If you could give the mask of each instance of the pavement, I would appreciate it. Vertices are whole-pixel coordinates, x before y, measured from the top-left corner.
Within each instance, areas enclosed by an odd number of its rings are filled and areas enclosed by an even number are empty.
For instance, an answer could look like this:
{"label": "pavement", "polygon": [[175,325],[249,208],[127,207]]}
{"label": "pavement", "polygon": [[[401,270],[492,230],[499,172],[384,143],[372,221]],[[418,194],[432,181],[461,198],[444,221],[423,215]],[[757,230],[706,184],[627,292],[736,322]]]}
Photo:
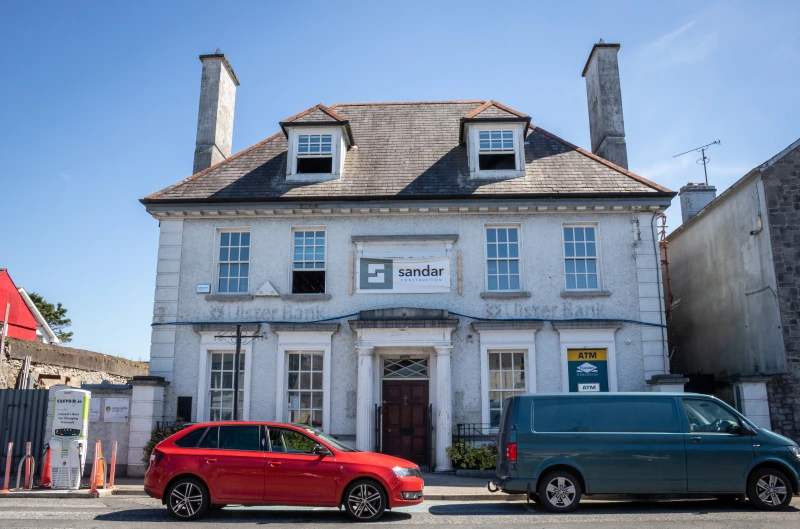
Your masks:
{"label": "pavement", "polygon": [[[505,501],[524,500],[524,495],[511,495],[503,493],[489,493],[486,486],[487,479],[456,476],[454,473],[428,473],[423,475],[425,483],[424,491],[426,500],[451,501]],[[36,498],[45,497],[56,499],[103,497],[110,495],[121,496],[146,496],[143,489],[143,478],[117,477],[115,481],[115,489],[109,490],[100,488],[97,495],[89,495],[86,488],[79,491],[55,491],[47,489],[37,489],[9,493],[8,497],[25,498]],[[0,495],[0,502],[5,495]]]}
{"label": "pavement", "polygon": [[[532,528],[635,529],[654,527],[662,529],[682,529],[687,527],[709,529],[800,528],[800,498],[795,498],[790,509],[782,512],[758,512],[745,503],[726,504],[712,500],[691,500],[650,502],[632,501],[582,501],[576,512],[565,515],[556,515],[540,511],[537,506],[521,501],[426,501],[419,505],[387,512],[376,524],[413,526],[423,528],[444,526],[474,528],[528,529]],[[6,529],[163,529],[167,523],[183,529],[208,529],[215,526],[240,528],[273,525],[288,528],[323,528],[335,524],[348,527],[363,527],[363,524],[352,524],[343,513],[331,508],[263,507],[227,507],[195,522],[176,522],[158,500],[140,496],[111,496],[97,499],[69,500],[40,497],[33,499],[7,496],[0,500],[0,527]]]}

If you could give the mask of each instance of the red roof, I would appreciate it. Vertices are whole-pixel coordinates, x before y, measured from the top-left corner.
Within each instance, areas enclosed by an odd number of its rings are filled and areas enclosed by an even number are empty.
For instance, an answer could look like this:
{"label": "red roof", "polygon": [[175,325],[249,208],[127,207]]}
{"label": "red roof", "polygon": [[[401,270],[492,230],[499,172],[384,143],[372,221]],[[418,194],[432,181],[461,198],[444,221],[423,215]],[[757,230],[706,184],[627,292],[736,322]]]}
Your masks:
{"label": "red roof", "polygon": [[30,341],[35,341],[38,322],[26,304],[6,269],[0,269],[0,327],[2,323],[5,314],[7,303],[10,303],[10,311],[8,317],[8,327],[7,336]]}

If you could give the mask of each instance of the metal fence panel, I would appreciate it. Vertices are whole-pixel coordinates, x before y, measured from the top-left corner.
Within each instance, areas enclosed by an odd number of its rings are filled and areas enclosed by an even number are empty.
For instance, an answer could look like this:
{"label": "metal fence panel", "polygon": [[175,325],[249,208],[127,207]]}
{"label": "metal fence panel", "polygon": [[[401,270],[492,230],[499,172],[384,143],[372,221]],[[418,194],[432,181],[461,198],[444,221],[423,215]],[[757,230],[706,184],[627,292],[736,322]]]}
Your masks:
{"label": "metal fence panel", "polygon": [[43,451],[45,439],[46,418],[49,392],[45,389],[40,390],[24,389],[2,389],[0,393],[0,472],[5,471],[7,448],[9,442],[13,442],[12,467],[14,476],[20,459],[25,455],[26,442],[30,441],[32,445],[32,453],[38,465]]}

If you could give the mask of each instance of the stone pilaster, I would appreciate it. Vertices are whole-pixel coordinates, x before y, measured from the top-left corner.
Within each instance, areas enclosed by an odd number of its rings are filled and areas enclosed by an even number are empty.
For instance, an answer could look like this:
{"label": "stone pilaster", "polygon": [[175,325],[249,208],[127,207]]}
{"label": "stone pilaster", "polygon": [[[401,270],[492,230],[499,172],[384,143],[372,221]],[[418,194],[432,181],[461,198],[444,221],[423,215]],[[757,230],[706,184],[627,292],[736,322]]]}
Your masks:
{"label": "stone pilaster", "polygon": [[435,346],[436,356],[436,393],[437,397],[435,415],[436,419],[435,442],[435,472],[452,471],[452,464],[445,450],[452,444],[452,402],[451,379],[451,356],[452,346]]}
{"label": "stone pilaster", "polygon": [[[661,259],[656,227],[652,220],[652,213],[636,214],[634,222],[635,232],[635,257],[640,317],[641,321],[662,325],[666,324],[661,268]],[[653,376],[670,373],[666,352],[666,329],[649,325],[640,325],[641,330],[644,379],[648,382]]]}
{"label": "stone pilaster", "polygon": [[130,427],[128,445],[128,476],[143,476],[147,468],[148,464],[142,461],[145,446],[150,439],[153,428],[160,422],[164,420],[164,398],[165,388],[170,384],[161,376],[144,376],[142,377],[135,377],[128,382],[132,389],[130,416]]}
{"label": "stone pilaster", "polygon": [[357,410],[356,423],[356,449],[364,451],[374,451],[373,433],[374,415],[373,392],[373,381],[374,347],[357,346],[358,360]]}

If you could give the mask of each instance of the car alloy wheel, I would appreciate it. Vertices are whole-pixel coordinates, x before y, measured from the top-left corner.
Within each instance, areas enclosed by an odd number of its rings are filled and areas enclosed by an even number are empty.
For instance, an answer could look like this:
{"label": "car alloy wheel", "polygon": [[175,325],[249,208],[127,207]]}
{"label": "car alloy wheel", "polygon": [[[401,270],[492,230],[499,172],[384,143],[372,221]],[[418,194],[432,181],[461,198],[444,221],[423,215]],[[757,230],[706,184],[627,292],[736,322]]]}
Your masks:
{"label": "car alloy wheel", "polygon": [[776,471],[768,470],[759,475],[755,481],[755,494],[760,502],[767,508],[772,509],[778,509],[783,508],[790,495],[785,476]]}
{"label": "car alloy wheel", "polygon": [[547,486],[546,489],[547,498],[549,502],[558,507],[569,507],[575,499],[576,490],[574,484],[568,479],[564,477],[559,477],[550,481]]}
{"label": "car alloy wheel", "polygon": [[355,520],[362,521],[372,521],[377,519],[383,514],[386,504],[385,496],[382,490],[378,484],[370,480],[361,480],[352,484],[348,489],[345,500],[346,508],[348,515]]}
{"label": "car alloy wheel", "polygon": [[179,519],[190,520],[198,518],[203,515],[208,508],[208,500],[206,492],[203,486],[194,479],[189,478],[180,481],[171,488],[168,498],[168,506],[171,513]]}
{"label": "car alloy wheel", "polygon": [[775,511],[785,509],[790,505],[792,497],[792,491],[790,482],[784,473],[774,468],[762,468],[753,472],[748,479],[747,488],[747,497],[753,506],[759,509]]}
{"label": "car alloy wheel", "polygon": [[548,473],[540,478],[537,489],[538,493],[538,503],[544,508],[550,511],[559,513],[570,512],[576,509],[582,495],[582,491],[580,483],[576,477],[571,473],[566,471],[554,471]]}

